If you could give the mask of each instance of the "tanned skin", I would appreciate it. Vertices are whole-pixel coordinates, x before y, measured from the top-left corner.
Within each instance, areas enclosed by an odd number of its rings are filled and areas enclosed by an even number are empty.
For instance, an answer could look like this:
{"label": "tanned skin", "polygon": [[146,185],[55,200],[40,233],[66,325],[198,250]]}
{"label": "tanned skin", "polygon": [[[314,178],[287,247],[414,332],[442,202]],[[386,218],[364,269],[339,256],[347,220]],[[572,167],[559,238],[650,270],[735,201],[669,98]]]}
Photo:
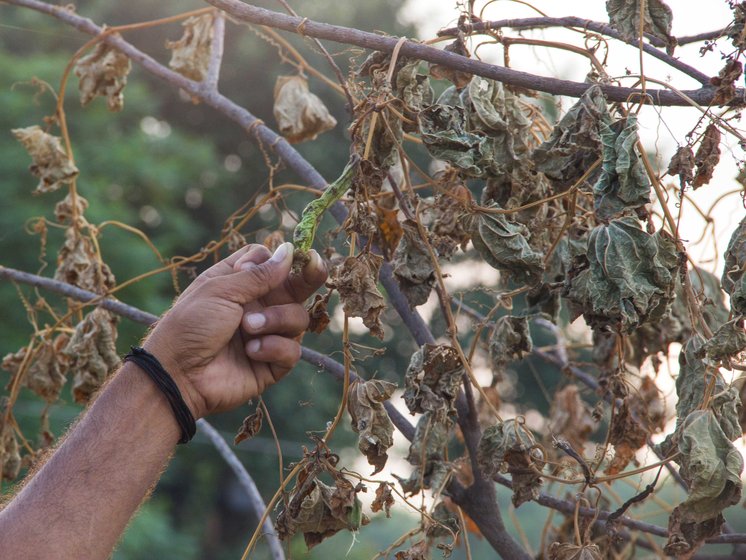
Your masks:
{"label": "tanned skin", "polygon": [[[128,362],[114,375],[52,456],[0,513],[0,557],[18,559],[96,560],[108,558],[134,512],[158,479],[180,438],[180,429],[166,399],[140,368]],[[292,245],[286,242],[273,255],[261,245],[249,245],[204,272],[185,290],[144,341],[143,347],[157,357],[176,382],[195,418],[234,408],[261,394],[266,388],[285,376],[300,358],[300,347],[295,338],[307,328],[308,316],[301,303],[326,280],[326,272],[320,256],[314,252],[301,275],[289,277],[292,259]]]}

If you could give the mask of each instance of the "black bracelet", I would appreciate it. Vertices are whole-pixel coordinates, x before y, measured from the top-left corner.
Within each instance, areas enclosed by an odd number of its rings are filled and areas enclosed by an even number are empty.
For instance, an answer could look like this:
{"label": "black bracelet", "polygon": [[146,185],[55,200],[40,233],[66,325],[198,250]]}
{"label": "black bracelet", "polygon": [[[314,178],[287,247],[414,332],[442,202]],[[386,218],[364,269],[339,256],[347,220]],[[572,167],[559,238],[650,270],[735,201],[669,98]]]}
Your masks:
{"label": "black bracelet", "polygon": [[186,404],[177,385],[168,373],[154,356],[142,348],[133,346],[130,353],[123,358],[125,362],[130,361],[134,363],[145,372],[166,397],[174,413],[176,419],[181,429],[181,437],[178,443],[183,444],[188,443],[194,436],[196,432],[196,422],[190,410]]}

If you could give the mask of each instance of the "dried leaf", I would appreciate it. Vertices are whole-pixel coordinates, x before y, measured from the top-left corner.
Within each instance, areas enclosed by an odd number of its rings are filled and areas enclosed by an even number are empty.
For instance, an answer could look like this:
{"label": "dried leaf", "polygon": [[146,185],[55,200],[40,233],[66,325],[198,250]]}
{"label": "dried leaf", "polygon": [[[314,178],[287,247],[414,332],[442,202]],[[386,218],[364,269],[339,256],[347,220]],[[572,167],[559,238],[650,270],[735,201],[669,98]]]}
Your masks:
{"label": "dried leaf", "polygon": [[596,425],[591,416],[589,406],[582,400],[578,387],[571,383],[559,391],[555,392],[549,420],[549,430],[551,434],[563,438],[576,450],[582,452],[585,444]]}
{"label": "dried leaf", "polygon": [[696,189],[709,183],[712,178],[715,168],[719,162],[721,153],[719,145],[721,140],[721,134],[717,126],[713,123],[706,128],[699,147],[695,155],[695,162],[697,169],[692,184],[693,188]]}
{"label": "dried leaf", "polygon": [[0,398],[0,470],[1,480],[14,481],[18,476],[20,472],[22,464],[19,445],[16,436],[15,430],[11,422],[2,422],[10,402],[7,397]]}
{"label": "dried leaf", "polygon": [[430,205],[426,206],[421,214],[422,222],[428,229],[431,244],[440,258],[450,258],[459,245],[464,251],[471,237],[465,226],[465,217],[473,199],[468,188],[460,183],[448,186],[445,192],[436,196]]}
{"label": "dried leaf", "polygon": [[739,317],[722,325],[706,343],[703,348],[704,353],[708,359],[725,364],[729,364],[730,360],[734,358],[746,349],[746,332],[744,331],[743,318]]}
{"label": "dried leaf", "polygon": [[389,256],[393,254],[400,242],[404,233],[402,226],[398,220],[398,209],[389,209],[376,204],[375,211],[377,218],[377,228],[376,235],[383,254]]}
{"label": "dried leaf", "polygon": [[442,412],[432,412],[428,411],[419,418],[413,439],[406,460],[415,467],[409,478],[405,479],[394,475],[399,481],[404,493],[410,495],[417,494],[420,490],[432,488],[441,489],[450,471],[445,462],[443,451],[448,442],[453,422],[449,417]]}
{"label": "dried leaf", "polygon": [[254,413],[248,416],[244,419],[240,428],[234,439],[234,445],[237,445],[243,441],[254,437],[260,430],[262,426],[263,416],[263,410],[261,407],[257,407]]}
{"label": "dried leaf", "polygon": [[411,308],[424,304],[427,300],[436,280],[435,273],[428,247],[420,236],[416,222],[408,220],[403,223],[403,236],[395,252],[392,263],[393,272],[402,291],[406,297]]}
{"label": "dried leaf", "polygon": [[689,493],[685,501],[678,505],[669,521],[669,540],[664,550],[670,554],[690,553],[699,546],[702,535],[709,536],[721,526],[723,509],[740,502],[742,487],[741,475],[744,465],[743,457],[730,441],[741,436],[740,430],[732,437],[724,432],[721,422],[711,410],[694,410],[677,430],[679,434],[678,449],[680,453],[681,474],[689,486]]}
{"label": "dried leaf", "polygon": [[501,317],[496,321],[489,340],[489,354],[492,365],[493,375],[500,377],[510,362],[522,359],[525,353],[530,353],[533,348],[533,344],[529,330],[528,318],[507,315]]}
{"label": "dried leaf", "polygon": [[374,512],[385,511],[386,517],[390,519],[390,509],[395,503],[391,488],[387,482],[380,482],[375,492],[375,498],[371,505],[371,510]]}
{"label": "dried leaf", "polygon": [[194,81],[201,82],[207,76],[212,47],[214,14],[209,13],[201,16],[190,17],[183,22],[184,31],[182,36],[178,41],[166,41],[166,48],[173,51],[169,65],[171,69]]}
{"label": "dried leaf", "polygon": [[23,379],[24,385],[50,403],[57,401],[62,388],[66,381],[65,375],[69,364],[69,359],[62,352],[70,340],[66,334],[60,334],[52,341],[44,341],[42,345],[38,350]]}
{"label": "dried leaf", "polygon": [[555,542],[551,544],[549,551],[549,560],[601,560],[604,558],[597,544],[579,545]]}
{"label": "dried leaf", "polygon": [[314,139],[320,134],[333,128],[338,123],[318,96],[309,91],[307,80],[300,76],[279,76],[276,82],[274,92],[274,115],[278,124],[279,132],[292,144]]}
{"label": "dried leaf", "polygon": [[331,294],[331,290],[324,295],[316,294],[315,293],[313,301],[309,304],[308,310],[309,316],[309,325],[307,330],[318,334],[322,333],[327,327],[330,322],[330,317],[327,308]]}
{"label": "dried leaf", "polygon": [[352,384],[348,391],[347,408],[351,418],[352,430],[359,434],[358,448],[366,457],[370,465],[374,466],[374,474],[380,472],[385,465],[388,458],[387,451],[393,444],[393,437],[394,427],[382,403],[389,399],[396,388],[396,384],[379,380],[359,381]]}
{"label": "dried leaf", "polygon": [[667,173],[672,176],[679,175],[680,186],[683,190],[687,184],[691,184],[694,177],[694,171],[695,161],[692,149],[687,144],[679,147],[669,163]]}
{"label": "dried leaf", "polygon": [[600,176],[593,188],[595,212],[601,221],[608,221],[628,210],[635,209],[649,203],[651,186],[649,179],[637,152],[636,145],[638,141],[636,116],[631,115],[624,119],[611,124],[604,121],[600,121],[600,132],[603,145],[603,159]]}
{"label": "dried leaf", "polygon": [[73,334],[63,352],[70,361],[70,370],[74,375],[72,391],[75,401],[81,403],[88,402],[91,396],[101,385],[104,381],[119,365],[120,361],[116,349],[116,317],[103,308],[96,308],[91,312],[77,325]]}
{"label": "dried leaf", "polygon": [[301,531],[304,535],[306,546],[310,549],[341,530],[356,531],[361,524],[367,523],[367,518],[362,515],[362,504],[356,495],[357,489],[345,479],[339,477],[335,486],[329,486],[317,479],[307,480],[302,483],[298,483],[291,494],[288,507],[278,514],[276,525],[279,539],[286,540]]}
{"label": "dried leaf", "polygon": [[717,87],[711,104],[722,106],[729,103],[737,96],[737,92],[735,82],[740,79],[743,72],[743,65],[738,59],[731,59],[726,61],[725,65],[720,71],[718,77],[711,78],[710,83]]}
{"label": "dried leaf", "polygon": [[[543,255],[533,249],[526,240],[529,234],[528,228],[522,224],[509,221],[505,214],[490,214],[481,212],[467,217],[467,227],[471,233],[471,238],[475,249],[486,262],[504,274],[508,275],[511,280],[519,284],[534,285],[541,281],[544,270]],[[499,209],[499,205],[491,204],[489,209]]]}
{"label": "dried leaf", "polygon": [[47,193],[55,191],[65,184],[69,184],[79,173],[78,169],[68,157],[61,144],[60,139],[45,132],[37,125],[25,128],[15,129],[11,131],[31,156],[33,161],[29,169],[32,174],[41,180],[33,193]]}
{"label": "dried leaf", "polygon": [[557,191],[565,190],[575,183],[601,155],[600,123],[610,120],[607,111],[605,98],[599,86],[594,85],[587,90],[579,100],[562,118],[554,128],[550,137],[533,152],[532,157],[538,171],[543,172],[552,182]]}
{"label": "dried leaf", "polygon": [[730,295],[730,307],[734,314],[739,315],[746,315],[746,278],[743,271],[746,270],[746,217],[739,224],[733,233],[730,240],[724,256],[725,260],[725,264],[723,274],[721,279],[722,289]]}
{"label": "dried leaf", "polygon": [[480,467],[486,476],[490,478],[501,472],[508,472],[512,475],[513,491],[512,503],[516,507],[520,506],[523,502],[537,499],[542,481],[540,475],[531,467],[535,465],[539,472],[543,465],[543,458],[539,450],[535,448],[536,441],[531,431],[526,428],[522,421],[515,419],[499,421],[485,430],[479,443],[477,454],[477,459]]}
{"label": "dried leaf", "polygon": [[667,42],[667,50],[670,54],[676,44],[676,39],[671,35],[672,19],[673,15],[670,7],[661,0],[635,0],[607,0],[606,7],[612,26],[616,28],[625,40],[636,42],[639,38],[639,30],[641,17],[640,10],[644,4],[643,25],[643,31]]}
{"label": "dried leaf", "polygon": [[[470,82],[472,75],[468,73],[437,64],[430,64],[429,71],[431,76],[436,79],[446,79],[452,82],[458,90],[463,88]],[[470,54],[466,46],[463,36],[459,35],[455,40],[444,48],[444,51],[470,58]]]}
{"label": "dried leaf", "polygon": [[437,413],[444,417],[451,417],[455,415],[455,407],[454,403],[464,376],[464,368],[456,350],[450,346],[425,344],[416,352],[412,356],[405,378],[405,389],[403,397],[408,408],[412,414],[430,412]]}
{"label": "dried leaf", "polygon": [[426,521],[425,533],[429,538],[446,537],[452,537],[459,534],[461,527],[457,508],[454,512],[443,500],[436,505],[431,514],[431,518]]}
{"label": "dried leaf", "polygon": [[131,68],[131,62],[126,55],[114,47],[100,41],[91,53],[79,59],[76,63],[74,69],[75,75],[79,77],[79,90],[81,103],[84,107],[97,96],[106,97],[109,111],[121,111],[123,107],[123,90],[127,82],[127,77]]}
{"label": "dried leaf", "polygon": [[396,94],[404,103],[404,114],[408,121],[401,122],[404,130],[408,132],[416,132],[416,118],[419,111],[432,104],[434,100],[434,94],[427,75],[418,73],[418,69],[420,64],[420,60],[413,60],[406,64],[397,72],[395,81],[396,87]]}
{"label": "dried leaf", "polygon": [[675,244],[667,233],[660,231],[651,235],[641,229],[636,219],[629,217],[624,217],[598,226],[590,232],[586,256],[576,259],[566,281],[565,295],[570,301],[572,320],[582,314],[588,324],[595,328],[609,326],[620,332],[630,332],[647,321],[653,322],[665,315],[674,292],[675,276],[678,266],[678,257]]}
{"label": "dried leaf", "polygon": [[57,269],[55,273],[55,280],[68,283],[83,289],[102,294],[114,287],[116,283],[115,279],[108,265],[100,261],[91,240],[73,227],[69,227],[65,233],[65,242],[58,254],[57,261]]}
{"label": "dried leaf", "polygon": [[343,304],[344,312],[351,317],[362,317],[364,325],[369,328],[372,335],[383,339],[383,328],[379,317],[385,308],[385,301],[377,287],[378,274],[383,258],[370,253],[364,253],[357,256],[346,258],[343,263],[332,270],[327,285],[338,290]]}
{"label": "dried leaf", "polygon": [[66,197],[55,205],[55,216],[58,222],[67,225],[72,225],[74,216],[82,216],[89,205],[87,199],[78,194],[74,195],[75,202],[73,203],[72,195],[69,193]]}
{"label": "dried leaf", "polygon": [[396,553],[395,558],[397,560],[429,560],[429,548],[426,540],[420,540],[412,545],[410,548],[405,551],[400,551]]}

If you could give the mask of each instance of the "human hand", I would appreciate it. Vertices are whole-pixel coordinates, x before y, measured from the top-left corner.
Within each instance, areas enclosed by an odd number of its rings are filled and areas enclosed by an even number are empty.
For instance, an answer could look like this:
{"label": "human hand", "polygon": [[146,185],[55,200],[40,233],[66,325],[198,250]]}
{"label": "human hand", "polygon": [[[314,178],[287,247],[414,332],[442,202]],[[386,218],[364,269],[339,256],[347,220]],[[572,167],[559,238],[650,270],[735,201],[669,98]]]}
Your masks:
{"label": "human hand", "polygon": [[195,418],[233,408],[261,394],[266,388],[286,375],[300,358],[300,344],[294,339],[307,328],[308,315],[302,304],[326,279],[326,270],[320,257],[315,251],[311,251],[311,259],[300,275],[289,276],[293,249],[292,243],[285,243],[272,255],[263,245],[248,245],[204,272],[184,291],[171,308],[158,322],[142,346],[157,358],[174,378]]}

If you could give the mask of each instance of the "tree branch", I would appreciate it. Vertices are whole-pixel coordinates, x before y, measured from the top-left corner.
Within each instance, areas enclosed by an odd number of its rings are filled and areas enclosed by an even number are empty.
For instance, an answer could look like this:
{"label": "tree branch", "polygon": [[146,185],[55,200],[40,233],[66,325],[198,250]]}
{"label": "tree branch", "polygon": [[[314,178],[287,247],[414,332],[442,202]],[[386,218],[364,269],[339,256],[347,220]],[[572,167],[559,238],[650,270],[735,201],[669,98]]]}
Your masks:
{"label": "tree branch", "polygon": [[[399,38],[379,35],[346,27],[332,25],[286,15],[243,3],[238,0],[205,0],[211,4],[224,10],[239,21],[281,29],[303,35],[390,53],[396,48]],[[400,55],[439,64],[455,70],[478,75],[511,85],[558,95],[579,97],[594,84],[576,82],[544,77],[486,63],[427,46],[413,41],[405,41],[400,48]],[[635,101],[644,97],[654,104],[664,106],[688,106],[689,102],[674,91],[649,89],[644,91],[627,87],[600,85],[608,100],[618,102]],[[704,87],[696,90],[686,90],[682,93],[701,105],[709,105],[714,96],[715,87]],[[738,89],[736,99],[742,99],[746,94],[743,89]]]}
{"label": "tree branch", "polygon": [[[639,49],[639,44],[637,40],[627,40],[615,29],[608,24],[571,16],[565,17],[545,17],[523,18],[467,23],[460,30],[457,26],[438,31],[438,36],[454,36],[460,31],[469,34],[473,32],[481,32],[503,28],[524,29],[530,29],[552,27],[577,27],[611,37]],[[649,44],[645,43],[643,47],[644,52],[662,61],[694,79],[704,85],[709,85],[709,77],[697,69],[673,57]],[[656,46],[664,46],[663,42],[656,38]]]}
{"label": "tree branch", "polygon": [[218,87],[219,75],[221,67],[224,49],[225,23],[225,17],[223,13],[218,11],[214,17],[213,28],[213,37],[211,47],[211,51],[207,74],[204,81],[204,87],[208,89],[217,91]]}

